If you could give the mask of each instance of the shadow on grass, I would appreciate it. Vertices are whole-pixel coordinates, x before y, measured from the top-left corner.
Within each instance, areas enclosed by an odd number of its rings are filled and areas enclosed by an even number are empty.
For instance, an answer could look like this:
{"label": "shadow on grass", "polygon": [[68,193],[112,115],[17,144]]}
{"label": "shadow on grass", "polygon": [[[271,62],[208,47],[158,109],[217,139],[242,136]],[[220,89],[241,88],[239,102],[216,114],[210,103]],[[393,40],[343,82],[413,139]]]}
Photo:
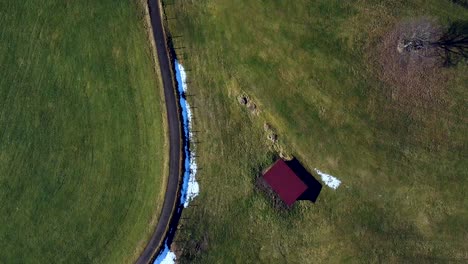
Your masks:
{"label": "shadow on grass", "polygon": [[461,6],[465,8],[468,8],[468,0],[452,0],[452,2]]}
{"label": "shadow on grass", "polygon": [[440,55],[444,61],[444,66],[449,67],[457,66],[460,63],[468,63],[468,21],[459,20],[451,23],[446,31],[442,36],[435,44],[438,48]]}
{"label": "shadow on grass", "polygon": [[307,200],[311,201],[315,203],[320,193],[322,188],[322,184],[317,180],[316,180],[312,174],[308,172],[296,158],[291,159],[293,160],[287,161],[285,162],[301,180],[306,184],[308,188],[298,199],[299,200]]}
{"label": "shadow on grass", "polygon": [[[315,179],[313,175],[305,169],[299,161],[295,158],[289,161],[285,161],[286,163],[308,188],[303,194],[301,194],[298,200],[306,200],[315,203],[322,189],[322,185],[319,181]],[[257,191],[258,191],[270,201],[274,209],[281,213],[282,212],[290,211],[294,206],[294,204],[290,206],[284,203],[277,193],[270,187],[268,183],[264,180],[262,172],[258,172],[255,183],[255,187]],[[278,159],[274,158],[272,163]]]}

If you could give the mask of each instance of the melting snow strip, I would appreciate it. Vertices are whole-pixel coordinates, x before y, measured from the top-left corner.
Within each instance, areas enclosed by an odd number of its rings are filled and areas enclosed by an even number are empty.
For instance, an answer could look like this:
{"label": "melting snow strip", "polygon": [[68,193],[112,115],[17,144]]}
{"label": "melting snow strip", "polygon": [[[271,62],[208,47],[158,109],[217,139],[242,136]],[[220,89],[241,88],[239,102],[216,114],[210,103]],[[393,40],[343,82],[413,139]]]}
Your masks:
{"label": "melting snow strip", "polygon": [[167,241],[166,240],[164,250],[160,253],[153,263],[154,264],[175,264],[176,256],[173,252],[172,253],[167,245]]}
{"label": "melting snow strip", "polygon": [[192,111],[185,97],[187,89],[186,77],[186,73],[183,66],[175,59],[175,71],[178,91],[180,99],[180,105],[182,109],[182,119],[184,130],[184,134],[186,142],[184,142],[184,147],[185,161],[184,163],[185,169],[181,191],[181,205],[182,203],[185,209],[189,204],[199,193],[199,185],[197,181],[196,182],[197,165],[194,151],[190,149],[190,145],[193,136],[192,131]]}
{"label": "melting snow strip", "polygon": [[[199,194],[199,183],[196,181],[197,165],[195,157],[195,152],[190,149],[190,144],[193,138],[192,127],[192,113],[189,105],[185,97],[187,89],[186,77],[186,73],[183,66],[175,59],[175,72],[177,84],[177,89],[179,94],[181,110],[182,110],[182,119],[183,131],[185,140],[184,145],[184,172],[181,189],[181,196],[180,203],[184,208],[188,207],[190,202]],[[170,249],[166,239],[164,248],[152,264],[174,264],[177,256]]]}
{"label": "melting snow strip", "polygon": [[325,183],[324,184],[333,189],[337,189],[340,185],[341,184],[341,180],[329,174],[327,174],[315,168],[315,171],[321,176],[321,180]]}

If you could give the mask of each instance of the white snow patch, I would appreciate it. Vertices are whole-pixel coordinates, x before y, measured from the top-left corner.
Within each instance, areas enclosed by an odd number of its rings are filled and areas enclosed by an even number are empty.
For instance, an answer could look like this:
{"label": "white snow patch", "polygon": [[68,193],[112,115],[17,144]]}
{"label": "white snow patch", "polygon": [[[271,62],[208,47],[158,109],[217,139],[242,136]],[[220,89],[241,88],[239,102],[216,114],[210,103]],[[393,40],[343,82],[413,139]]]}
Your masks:
{"label": "white snow patch", "polygon": [[339,179],[329,174],[323,172],[315,168],[315,171],[321,176],[321,180],[325,183],[324,184],[333,189],[337,189],[340,186],[341,182]]}
{"label": "white snow patch", "polygon": [[182,83],[178,83],[181,85],[181,89],[182,87],[184,94],[187,90],[187,82],[186,84],[187,75],[185,70],[182,64],[179,63],[177,59],[175,62],[175,64],[177,69],[176,69],[180,75],[180,76]]}
{"label": "white snow patch", "polygon": [[187,191],[187,195],[186,199],[184,203],[184,208],[188,208],[189,202],[193,200],[199,193],[199,185],[195,178],[197,171],[197,164],[195,158],[195,153],[191,151],[190,164],[190,172],[188,182]]}
{"label": "white snow patch", "polygon": [[[187,197],[183,207],[187,208],[189,204],[195,197],[199,195],[199,185],[196,179],[197,169],[198,167],[196,161],[195,155],[195,151],[191,150],[190,155],[190,164],[189,177],[187,191]],[[192,120],[192,112],[189,104],[186,101],[187,110],[189,133],[189,140],[193,146]],[[183,77],[185,90],[187,89],[186,82],[185,72],[182,67],[182,72],[184,73]],[[178,64],[181,66],[183,65]]]}
{"label": "white snow patch", "polygon": [[153,263],[154,264],[175,264],[176,257],[175,253],[174,253],[171,251],[170,250],[167,245],[166,245],[165,249],[160,253]]}
{"label": "white snow patch", "polygon": [[187,76],[184,68],[176,59],[175,63],[176,71],[176,78],[179,86],[178,91],[181,99],[180,100],[182,111],[184,130],[185,136],[188,141],[184,151],[186,155],[185,166],[184,181],[183,186],[181,191],[182,195],[181,203],[183,204],[184,208],[188,207],[189,203],[199,194],[199,185],[197,181],[196,182],[197,165],[195,156],[195,152],[187,147],[189,144],[193,146],[192,119],[192,112],[189,104],[185,98],[185,94],[188,88],[186,81]]}

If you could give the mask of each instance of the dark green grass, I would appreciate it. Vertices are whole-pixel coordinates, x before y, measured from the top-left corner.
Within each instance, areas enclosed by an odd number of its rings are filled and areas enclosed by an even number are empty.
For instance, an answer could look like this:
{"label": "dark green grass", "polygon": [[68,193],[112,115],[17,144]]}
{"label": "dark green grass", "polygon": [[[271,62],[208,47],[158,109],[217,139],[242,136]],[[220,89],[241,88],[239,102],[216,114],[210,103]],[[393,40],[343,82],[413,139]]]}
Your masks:
{"label": "dark green grass", "polygon": [[143,8],[135,1],[66,1],[58,0],[36,1],[12,1],[0,1],[0,257],[0,263],[131,263],[148,239],[157,216],[164,191],[164,138],[158,81],[155,76],[150,47],[144,27]]}
{"label": "dark green grass", "polygon": [[[168,23],[173,35],[183,35],[175,40],[175,47],[185,47],[182,62],[189,69],[190,103],[196,106],[194,126],[197,131],[197,149],[201,194],[184,213],[183,228],[176,240],[182,254],[180,258],[183,263],[370,263],[463,262],[468,249],[466,244],[468,216],[466,130],[467,66],[445,70],[451,79],[443,85],[445,103],[418,109],[412,115],[390,98],[390,88],[379,81],[376,60],[378,39],[396,22],[418,16],[437,17],[441,23],[468,18],[468,11],[448,1],[249,1],[207,0],[203,1],[170,1],[166,8],[169,17],[177,17]],[[269,122],[279,133],[280,143],[310,169],[317,168],[341,178],[343,184],[335,191],[325,186],[316,204],[300,202],[287,213],[273,208],[271,201],[255,189],[255,176],[272,162],[273,152],[268,145],[263,129],[263,121]],[[261,112],[257,118],[237,103],[236,96],[244,92],[255,100]]]}

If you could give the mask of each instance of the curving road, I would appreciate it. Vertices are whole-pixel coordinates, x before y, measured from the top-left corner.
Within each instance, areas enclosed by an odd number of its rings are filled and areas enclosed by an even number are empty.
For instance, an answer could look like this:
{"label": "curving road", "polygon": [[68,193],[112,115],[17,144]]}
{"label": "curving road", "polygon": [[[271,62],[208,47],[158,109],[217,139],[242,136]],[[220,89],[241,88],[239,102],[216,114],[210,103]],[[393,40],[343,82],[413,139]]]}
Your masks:
{"label": "curving road", "polygon": [[173,69],[167,45],[167,40],[163,26],[161,14],[161,9],[159,0],[148,0],[149,9],[153,34],[155,41],[160,70],[162,78],[167,114],[170,147],[169,154],[169,173],[163,206],[158,223],[149,242],[136,262],[138,264],[146,264],[151,262],[156,256],[169,228],[169,224],[174,212],[177,208],[176,203],[178,199],[181,175],[182,175],[181,159],[182,139],[179,109],[176,93],[176,86],[172,69]]}

